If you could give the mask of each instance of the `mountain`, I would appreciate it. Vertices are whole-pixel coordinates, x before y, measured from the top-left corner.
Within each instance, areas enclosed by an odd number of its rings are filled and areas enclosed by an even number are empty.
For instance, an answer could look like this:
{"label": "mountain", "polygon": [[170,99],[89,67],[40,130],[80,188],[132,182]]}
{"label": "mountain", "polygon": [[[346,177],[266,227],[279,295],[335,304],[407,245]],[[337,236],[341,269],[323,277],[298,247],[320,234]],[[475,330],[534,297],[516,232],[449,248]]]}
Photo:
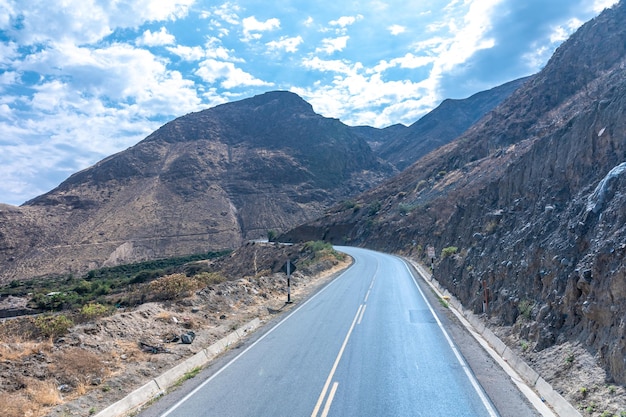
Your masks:
{"label": "mountain", "polygon": [[374,149],[378,156],[391,163],[399,170],[403,170],[433,150],[450,142],[458,137],[481,118],[488,113],[527,81],[528,77],[525,77],[482,92],[477,93],[465,99],[446,99],[437,107],[404,130],[392,132],[390,138]]}
{"label": "mountain", "polygon": [[[396,125],[381,129],[366,126],[348,127],[338,120],[323,117],[315,113],[310,105],[293,93],[276,91],[183,116],[163,126],[138,144],[73,175],[55,189],[18,207],[0,204],[0,282],[58,273],[80,273],[103,266],[238,247],[244,240],[265,237],[271,229],[280,233],[320,215],[331,205],[368,189],[395,174],[396,152],[406,158],[419,158],[423,149],[448,142],[481,112],[487,112],[517,85],[519,81],[462,100],[446,101],[434,112],[439,116],[423,118],[430,127],[420,130],[421,120],[409,127]],[[384,153],[392,163],[381,158]]]}
{"label": "mountain", "polygon": [[594,354],[606,371],[606,382],[626,383],[626,209],[626,25],[626,0],[622,1],[585,24],[557,49],[545,67],[456,140],[430,153],[392,179],[367,192],[329,210],[323,217],[294,229],[284,237],[290,240],[323,238],[338,243],[360,245],[425,258],[424,249],[432,245],[437,253],[434,276],[471,310],[482,313],[486,285],[489,294],[487,320],[506,327],[529,344],[530,351],[538,352],[566,341],[578,343]]}
{"label": "mountain", "polygon": [[166,124],[136,145],[71,176],[57,188],[18,207],[0,206],[0,275],[3,281],[61,272],[84,272],[89,269],[123,263],[238,247],[244,239],[266,237],[269,229],[283,231],[319,215],[333,203],[368,189],[394,173],[394,169],[375,155],[365,141],[339,120],[322,117],[314,112],[310,105],[293,93],[276,91],[186,115]]}

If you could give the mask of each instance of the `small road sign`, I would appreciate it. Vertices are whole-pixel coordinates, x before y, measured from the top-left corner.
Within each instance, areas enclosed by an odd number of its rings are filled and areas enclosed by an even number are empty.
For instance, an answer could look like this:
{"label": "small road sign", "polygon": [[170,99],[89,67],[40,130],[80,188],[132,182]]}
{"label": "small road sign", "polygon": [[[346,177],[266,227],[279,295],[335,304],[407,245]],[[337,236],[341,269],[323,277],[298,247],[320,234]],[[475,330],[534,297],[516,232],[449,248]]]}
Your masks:
{"label": "small road sign", "polygon": [[289,260],[287,260],[281,269],[285,274],[289,275],[296,271],[296,265],[292,262]]}

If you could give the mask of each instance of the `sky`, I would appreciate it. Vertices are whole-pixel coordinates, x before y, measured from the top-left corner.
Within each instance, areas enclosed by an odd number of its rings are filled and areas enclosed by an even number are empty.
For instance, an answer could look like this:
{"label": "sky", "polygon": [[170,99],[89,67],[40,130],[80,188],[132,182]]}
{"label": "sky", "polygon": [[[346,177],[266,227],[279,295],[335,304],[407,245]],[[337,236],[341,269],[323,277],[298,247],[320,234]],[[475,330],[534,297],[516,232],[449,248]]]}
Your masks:
{"label": "sky", "polygon": [[447,98],[463,98],[541,70],[557,47],[584,23],[618,1],[612,0],[287,0],[272,2],[257,0],[0,0],[0,203],[19,205],[56,187],[70,175],[135,144],[167,122],[182,115],[275,90],[293,91],[311,104],[317,113],[338,119],[347,124],[383,127],[398,123],[410,125]]}

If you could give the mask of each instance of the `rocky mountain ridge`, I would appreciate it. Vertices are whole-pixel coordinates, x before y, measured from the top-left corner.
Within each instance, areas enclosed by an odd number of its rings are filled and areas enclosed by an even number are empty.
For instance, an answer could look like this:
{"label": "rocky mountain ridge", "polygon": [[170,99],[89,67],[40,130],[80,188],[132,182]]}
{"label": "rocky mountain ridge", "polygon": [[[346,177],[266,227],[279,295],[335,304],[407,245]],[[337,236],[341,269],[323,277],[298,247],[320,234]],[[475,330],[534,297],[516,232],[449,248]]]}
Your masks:
{"label": "rocky mountain ridge", "polygon": [[486,306],[487,318],[500,325],[508,326],[536,352],[566,341],[577,341],[594,354],[606,371],[606,382],[626,383],[626,186],[626,117],[626,28],[626,4],[623,0],[583,26],[557,50],[547,66],[459,138],[429,154],[397,176],[345,204],[337,206],[320,219],[292,231],[286,239],[315,238],[360,245],[417,256],[424,260],[427,246],[436,248],[435,277],[460,299],[466,307],[481,313]]}
{"label": "rocky mountain ridge", "polygon": [[53,273],[82,273],[97,267],[237,247],[246,239],[265,237],[270,229],[283,230],[317,215],[332,202],[364,190],[394,173],[393,167],[376,157],[365,142],[338,120],[325,118],[313,112],[311,106],[293,93],[272,92],[245,100],[186,115],[167,124],[136,145],[71,176],[57,188],[18,207],[2,205],[0,212],[0,274],[3,282]]}
{"label": "rocky mountain ridge", "polygon": [[[338,120],[317,115],[310,105],[293,93],[276,91],[180,117],[166,124],[138,144],[71,176],[57,188],[18,207],[0,205],[0,282],[58,273],[82,274],[90,269],[124,263],[238,247],[244,240],[264,238],[270,230],[284,231],[322,214],[330,205],[366,190],[397,173],[392,156],[388,162],[378,156],[391,145],[396,150],[404,146],[407,150],[403,157],[419,158],[421,154],[408,148],[414,144],[429,147],[454,139],[452,134],[436,137],[415,133],[412,141],[407,139],[420,121],[409,127],[397,125],[385,129],[346,126]],[[476,95],[487,98],[477,102],[474,98],[449,102],[434,111],[443,120],[460,130],[469,127],[472,121],[465,116],[469,101],[473,103],[474,112],[487,112],[513,90],[510,84]],[[431,132],[438,128],[429,121]]]}

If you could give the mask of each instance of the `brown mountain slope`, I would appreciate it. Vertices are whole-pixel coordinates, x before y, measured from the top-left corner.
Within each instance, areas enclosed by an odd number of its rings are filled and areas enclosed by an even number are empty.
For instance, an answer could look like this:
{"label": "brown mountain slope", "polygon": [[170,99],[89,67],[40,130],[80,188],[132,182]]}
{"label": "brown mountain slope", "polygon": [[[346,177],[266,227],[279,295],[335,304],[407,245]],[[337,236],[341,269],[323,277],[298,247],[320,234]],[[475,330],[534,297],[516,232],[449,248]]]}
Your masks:
{"label": "brown mountain slope", "polygon": [[286,92],[271,92],[238,102],[230,103],[179,118],[165,125],[138,144],[70,177],[57,188],[18,207],[4,206],[0,208],[0,275],[3,281],[66,271],[81,273],[99,266],[237,247],[245,239],[265,237],[269,229],[284,230],[318,215],[333,202],[365,190],[395,172],[389,165],[379,160],[364,141],[338,120],[325,118],[315,113],[310,105],[294,94]]}
{"label": "brown mountain slope", "polygon": [[432,244],[438,251],[435,276],[469,308],[482,312],[485,282],[490,291],[488,317],[495,322],[508,326],[536,352],[567,341],[579,343],[593,353],[606,370],[606,381],[626,384],[626,215],[626,31],[626,1],[622,1],[582,27],[558,49],[546,67],[457,140],[433,152],[392,179],[348,203],[335,207],[327,215],[290,233],[289,238],[319,238],[423,256],[423,249]]}

